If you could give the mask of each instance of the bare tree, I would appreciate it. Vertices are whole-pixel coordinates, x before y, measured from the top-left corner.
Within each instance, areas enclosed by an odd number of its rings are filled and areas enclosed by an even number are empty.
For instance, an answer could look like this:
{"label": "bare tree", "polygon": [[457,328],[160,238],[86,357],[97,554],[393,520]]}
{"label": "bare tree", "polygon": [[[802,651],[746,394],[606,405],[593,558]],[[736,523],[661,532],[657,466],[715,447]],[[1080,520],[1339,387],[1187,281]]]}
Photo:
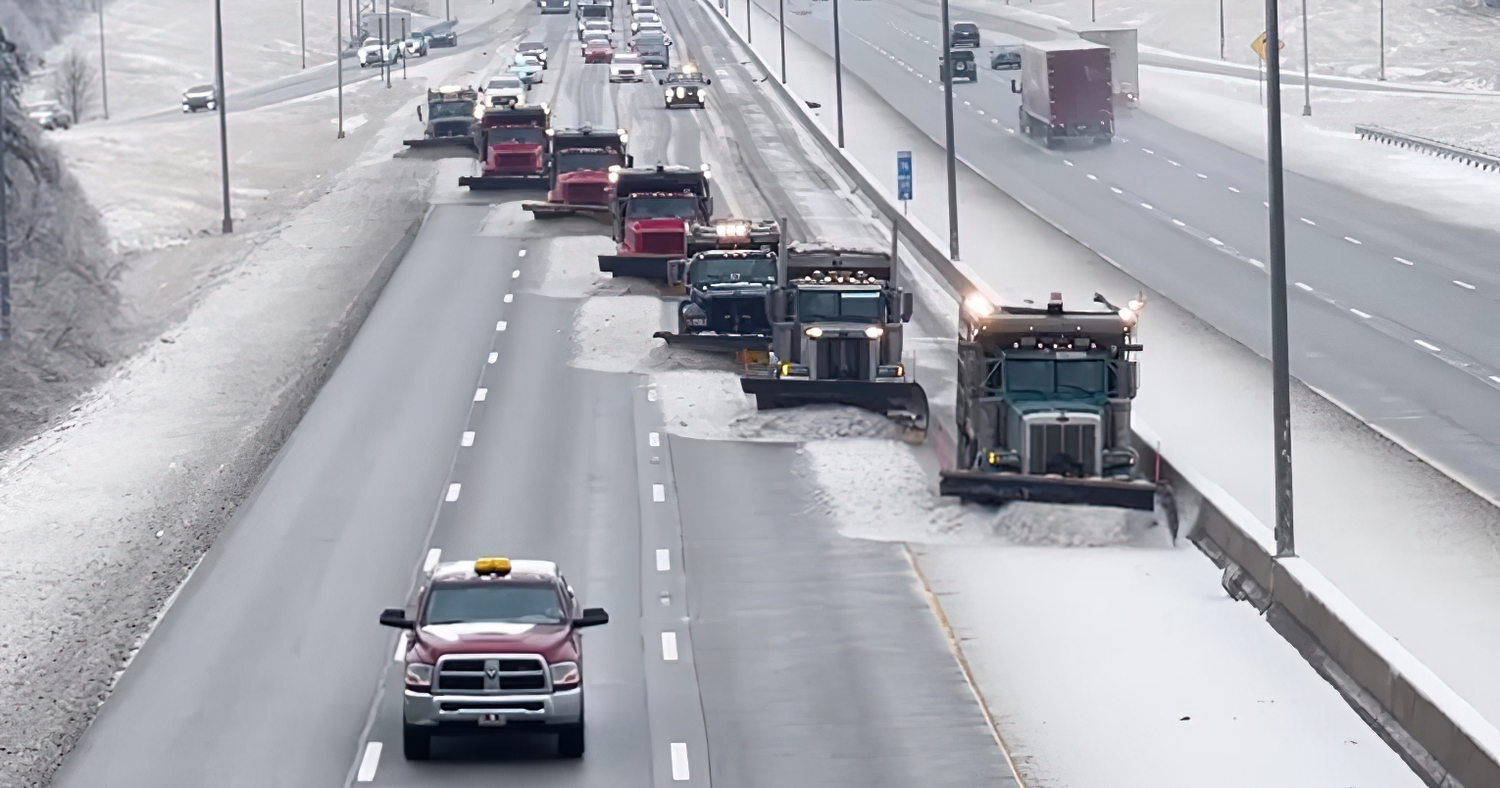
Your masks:
{"label": "bare tree", "polygon": [[73,114],[76,121],[81,121],[84,113],[84,109],[94,98],[97,87],[97,71],[92,62],[75,49],[70,51],[55,64],[52,76],[52,87],[58,101],[64,104]]}

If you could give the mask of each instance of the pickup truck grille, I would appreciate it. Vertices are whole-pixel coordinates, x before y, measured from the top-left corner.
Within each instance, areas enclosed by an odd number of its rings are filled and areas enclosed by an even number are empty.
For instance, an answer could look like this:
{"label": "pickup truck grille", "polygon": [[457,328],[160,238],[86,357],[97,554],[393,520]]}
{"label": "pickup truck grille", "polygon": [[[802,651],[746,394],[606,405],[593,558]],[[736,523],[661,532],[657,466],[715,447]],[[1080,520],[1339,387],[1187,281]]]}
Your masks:
{"label": "pickup truck grille", "polygon": [[1097,477],[1099,473],[1099,425],[1097,417],[1085,417],[1062,420],[1055,417],[1027,418],[1026,472],[1030,474],[1046,474],[1073,477]]}
{"label": "pickup truck grille", "polygon": [[434,692],[449,694],[494,694],[547,691],[546,662],[541,657],[504,655],[463,655],[439,660]]}

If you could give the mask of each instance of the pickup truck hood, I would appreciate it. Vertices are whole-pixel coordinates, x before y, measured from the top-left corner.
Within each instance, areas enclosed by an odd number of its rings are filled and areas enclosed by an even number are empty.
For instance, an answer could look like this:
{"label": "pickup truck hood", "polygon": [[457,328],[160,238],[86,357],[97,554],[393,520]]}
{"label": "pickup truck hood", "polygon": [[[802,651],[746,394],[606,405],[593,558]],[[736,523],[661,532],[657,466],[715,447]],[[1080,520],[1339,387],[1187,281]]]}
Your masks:
{"label": "pickup truck hood", "polygon": [[416,632],[416,656],[421,661],[431,663],[441,656],[468,653],[516,653],[541,654],[550,661],[574,658],[571,628],[565,625],[543,625],[477,622],[424,626]]}

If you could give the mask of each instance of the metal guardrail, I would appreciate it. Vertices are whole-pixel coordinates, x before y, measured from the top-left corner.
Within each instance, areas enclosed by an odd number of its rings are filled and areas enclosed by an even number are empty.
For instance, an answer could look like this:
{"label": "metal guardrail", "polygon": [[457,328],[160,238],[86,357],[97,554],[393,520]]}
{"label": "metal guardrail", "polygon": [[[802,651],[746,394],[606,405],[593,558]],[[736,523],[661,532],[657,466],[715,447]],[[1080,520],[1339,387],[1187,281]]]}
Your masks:
{"label": "metal guardrail", "polygon": [[1418,136],[1394,131],[1371,125],[1355,125],[1355,132],[1362,138],[1417,150],[1451,160],[1456,160],[1486,170],[1500,170],[1500,156],[1495,156],[1487,153]]}

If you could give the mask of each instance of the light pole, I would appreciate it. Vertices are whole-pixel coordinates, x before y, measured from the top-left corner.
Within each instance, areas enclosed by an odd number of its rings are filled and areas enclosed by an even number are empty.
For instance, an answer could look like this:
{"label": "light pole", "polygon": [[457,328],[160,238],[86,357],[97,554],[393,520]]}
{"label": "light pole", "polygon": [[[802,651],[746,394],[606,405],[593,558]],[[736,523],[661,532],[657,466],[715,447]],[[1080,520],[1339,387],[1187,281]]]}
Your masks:
{"label": "light pole", "polygon": [[301,68],[306,69],[306,36],[305,13],[305,0],[299,0],[299,19],[300,33],[301,55]]}
{"label": "light pole", "polygon": [[344,51],[342,44],[343,39],[341,26],[342,22],[341,17],[344,0],[335,0],[336,10],[336,46],[335,50],[337,78],[338,129],[337,138],[342,139],[345,135],[343,127],[343,77],[342,66]]}
{"label": "light pole", "polygon": [[746,0],[746,44],[752,44],[753,42],[751,17],[753,5],[753,0]]}
{"label": "light pole", "polygon": [[950,258],[955,261],[959,260],[959,246],[958,213],[956,187],[956,166],[951,57],[951,32],[948,0],[941,0],[942,47],[941,66],[941,74],[943,81],[945,124],[945,148],[949,217]]}
{"label": "light pole", "polygon": [[391,36],[390,15],[390,0],[386,0],[384,23],[382,33],[382,58],[383,68],[385,73],[386,85],[388,89],[392,87],[391,82],[391,65],[389,61],[389,40]]}
{"label": "light pole", "polygon": [[222,232],[228,234],[233,232],[231,213],[227,145],[227,129],[226,96],[223,61],[223,46],[221,0],[214,0],[216,95],[219,116],[221,172],[223,207]]}
{"label": "light pole", "polygon": [[1385,36],[1384,13],[1385,4],[1384,0],[1380,0],[1379,7],[1379,46],[1380,50],[1379,61],[1379,81],[1386,81],[1385,64]]}
{"label": "light pole", "polygon": [[1096,4],[1097,0],[1090,0],[1091,16],[1091,22],[1096,22]]}
{"label": "light pole", "polygon": [[5,133],[4,111],[10,92],[12,55],[16,46],[4,38],[0,31],[0,342],[8,342],[11,338],[11,308],[7,221],[5,159],[9,151],[8,137]]}
{"label": "light pole", "polygon": [[1302,116],[1312,116],[1312,110],[1310,100],[1310,63],[1307,0],[1302,0],[1302,28],[1304,63],[1304,104]]}
{"label": "light pole", "polygon": [[838,0],[832,0],[833,13],[834,43],[836,94],[837,142],[840,149],[844,148],[844,130],[842,96],[841,37],[840,33]]}
{"label": "light pole", "polygon": [[787,81],[786,75],[785,26],[784,14],[785,6],[785,0],[779,0],[779,10],[780,44],[779,49],[780,55],[781,81],[784,86]]}
{"label": "light pole", "polygon": [[1266,44],[1268,183],[1271,332],[1271,356],[1273,371],[1273,410],[1274,498],[1276,553],[1278,558],[1295,556],[1293,512],[1289,378],[1286,256],[1282,143],[1279,18],[1276,0],[1265,0]]}
{"label": "light pole", "polygon": [[104,4],[104,0],[98,0],[99,39],[100,47],[100,62],[101,94],[103,114],[103,119],[107,121],[109,117],[107,85],[107,75],[105,51]]}
{"label": "light pole", "polygon": [[1225,13],[1224,0],[1219,0],[1219,21],[1220,43],[1220,61],[1225,60],[1226,54]]}

